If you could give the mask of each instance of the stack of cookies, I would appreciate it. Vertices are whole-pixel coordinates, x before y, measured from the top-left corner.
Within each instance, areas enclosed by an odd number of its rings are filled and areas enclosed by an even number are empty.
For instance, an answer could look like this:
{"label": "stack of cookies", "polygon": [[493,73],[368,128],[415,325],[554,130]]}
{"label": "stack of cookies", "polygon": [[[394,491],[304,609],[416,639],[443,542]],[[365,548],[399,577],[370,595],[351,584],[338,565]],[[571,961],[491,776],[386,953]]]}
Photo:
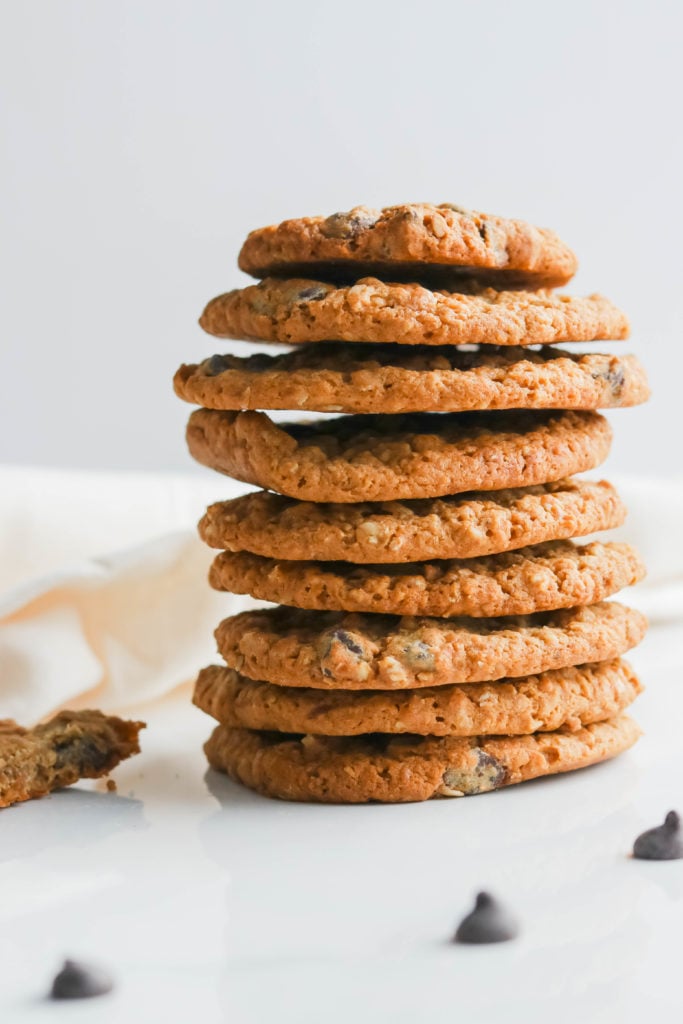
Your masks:
{"label": "stack of cookies", "polygon": [[[574,254],[549,230],[452,206],[417,204],[294,220],[251,232],[240,253],[239,267],[262,281],[211,300],[199,322],[213,337],[285,344],[289,350],[243,358],[219,354],[178,370],[174,386],[179,397],[203,407],[191,414],[186,439],[198,462],[262,489],[210,506],[200,524],[201,538],[219,551],[210,573],[211,586],[273,604],[229,617],[215,631],[223,664],[203,669],[196,684],[194,702],[220,723],[204,748],[210,764],[262,793],[285,799],[335,802],[406,801],[480,793],[543,775],[572,770],[612,757],[631,746],[640,730],[624,712],[641,688],[622,655],[645,634],[642,615],[607,598],[644,575],[640,557],[629,545],[584,539],[622,523],[626,510],[611,484],[573,476],[598,466],[608,454],[612,430],[598,409],[635,405],[649,396],[644,371],[633,355],[573,354],[555,347],[556,343],[625,339],[629,328],[624,315],[602,296],[575,298],[554,293],[577,269]],[[293,410],[294,421],[277,422],[258,410]],[[302,421],[301,412],[335,414]]]}

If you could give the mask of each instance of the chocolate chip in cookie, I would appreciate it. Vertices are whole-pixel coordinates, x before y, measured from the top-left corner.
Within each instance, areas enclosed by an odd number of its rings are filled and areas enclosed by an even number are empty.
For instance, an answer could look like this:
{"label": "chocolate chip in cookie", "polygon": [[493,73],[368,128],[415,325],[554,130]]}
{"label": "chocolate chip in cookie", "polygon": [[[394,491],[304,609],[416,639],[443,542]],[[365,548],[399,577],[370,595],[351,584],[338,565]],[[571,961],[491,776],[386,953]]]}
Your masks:
{"label": "chocolate chip in cookie", "polygon": [[463,768],[447,768],[444,772],[442,778],[443,782],[440,791],[442,795],[455,796],[468,794],[473,795],[494,790],[505,784],[506,771],[503,765],[494,757],[481,748],[477,748],[475,752],[476,758],[474,765],[468,765]]}
{"label": "chocolate chip in cookie", "polygon": [[360,233],[373,227],[380,218],[380,212],[361,206],[346,212],[339,212],[329,216],[322,222],[320,230],[322,235],[327,238],[342,239],[352,239]]}
{"label": "chocolate chip in cookie", "polygon": [[369,668],[367,664],[367,655],[360,637],[355,636],[343,628],[336,628],[322,635],[320,646],[320,664],[323,676],[330,678],[336,678],[340,674],[345,675],[350,672],[362,679],[369,675]]}
{"label": "chocolate chip in cookie", "polygon": [[331,286],[324,284],[314,282],[297,291],[294,301],[301,302],[317,301],[323,298],[332,290]]}

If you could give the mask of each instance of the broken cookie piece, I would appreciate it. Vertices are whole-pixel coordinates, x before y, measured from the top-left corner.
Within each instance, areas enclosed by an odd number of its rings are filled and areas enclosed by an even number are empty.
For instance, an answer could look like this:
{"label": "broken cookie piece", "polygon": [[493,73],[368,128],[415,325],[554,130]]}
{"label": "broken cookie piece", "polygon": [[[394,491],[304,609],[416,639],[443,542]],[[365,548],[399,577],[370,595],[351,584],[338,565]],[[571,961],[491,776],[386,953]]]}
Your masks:
{"label": "broken cookie piece", "polygon": [[24,729],[12,720],[0,721],[0,807],[43,796],[52,791],[72,784],[83,778],[96,778],[106,775],[123,760],[139,752],[138,734],[146,723],[124,720],[93,710],[61,711],[50,720],[31,729]]}

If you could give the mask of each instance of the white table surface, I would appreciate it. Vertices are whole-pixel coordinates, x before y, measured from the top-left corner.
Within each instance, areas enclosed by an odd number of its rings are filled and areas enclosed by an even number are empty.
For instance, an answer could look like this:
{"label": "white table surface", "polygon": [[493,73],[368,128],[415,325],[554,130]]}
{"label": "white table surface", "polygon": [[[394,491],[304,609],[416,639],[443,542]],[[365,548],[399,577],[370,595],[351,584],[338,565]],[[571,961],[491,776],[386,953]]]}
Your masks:
{"label": "white table surface", "polygon": [[[641,1022],[644,1014],[666,1013],[680,1021],[683,1008],[680,957],[683,916],[683,861],[651,864],[627,857],[635,835],[683,804],[680,722],[683,715],[683,683],[679,671],[658,663],[660,626],[630,659],[649,684],[635,714],[647,732],[635,749],[611,764],[474,798],[400,806],[334,807],[295,805],[261,799],[206,768],[201,747],[211,721],[180,697],[148,710],[143,754],[117,769],[118,793],[105,793],[101,783],[87,784],[0,813],[0,1022],[34,1022],[179,1022],[256,1024],[455,1021],[542,1024],[552,1021]],[[449,936],[479,888],[487,888],[506,900],[524,925],[521,939],[504,945],[468,948],[449,944]],[[110,969],[118,983],[113,995],[96,1000],[56,1005],[44,999],[52,974],[65,956],[94,960]]]}

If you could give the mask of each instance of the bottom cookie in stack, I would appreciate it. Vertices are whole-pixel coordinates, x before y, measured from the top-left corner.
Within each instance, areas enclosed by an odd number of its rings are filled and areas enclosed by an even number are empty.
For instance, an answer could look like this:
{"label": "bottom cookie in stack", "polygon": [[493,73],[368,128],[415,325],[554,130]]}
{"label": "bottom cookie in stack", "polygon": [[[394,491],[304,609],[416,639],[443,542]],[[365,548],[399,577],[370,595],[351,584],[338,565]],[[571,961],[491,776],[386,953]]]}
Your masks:
{"label": "bottom cookie in stack", "polygon": [[222,622],[215,635],[228,667],[211,666],[200,673],[195,690],[194,703],[220,722],[205,747],[210,765],[265,795],[291,800],[347,803],[416,801],[437,797],[473,795],[542,776],[581,768],[612,757],[631,746],[639,736],[638,726],[622,713],[641,691],[640,682],[620,655],[640,641],[647,625],[642,615],[615,602],[576,609],[504,619],[401,619],[392,616],[305,612],[283,607],[242,613]]}
{"label": "bottom cookie in stack", "polygon": [[543,776],[590,766],[627,750],[638,738],[641,730],[628,716],[619,716],[575,731],[561,730],[518,737],[439,738],[374,734],[364,737],[336,738],[269,733],[217,727],[204,748],[210,765],[265,795],[287,800],[331,803],[410,802],[439,797],[474,795]]}

